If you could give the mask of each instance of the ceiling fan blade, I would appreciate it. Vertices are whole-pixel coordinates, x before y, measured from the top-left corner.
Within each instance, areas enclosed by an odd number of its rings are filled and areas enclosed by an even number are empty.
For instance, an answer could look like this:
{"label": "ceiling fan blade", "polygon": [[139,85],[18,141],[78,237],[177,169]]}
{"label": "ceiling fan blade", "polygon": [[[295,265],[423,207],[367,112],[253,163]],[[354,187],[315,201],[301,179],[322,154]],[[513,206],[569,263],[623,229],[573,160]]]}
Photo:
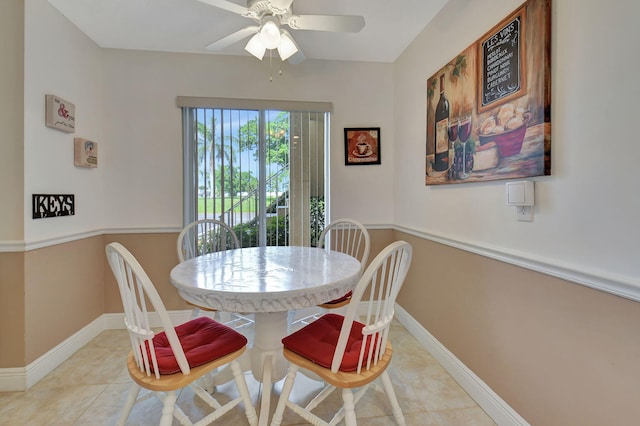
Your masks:
{"label": "ceiling fan blade", "polygon": [[229,35],[211,43],[204,47],[208,50],[220,50],[232,45],[247,37],[256,33],[260,30],[258,26],[250,26],[244,28]]}
{"label": "ceiling fan blade", "polygon": [[365,26],[365,21],[363,16],[345,15],[292,15],[286,23],[293,29],[324,31],[349,32],[358,32]]}
{"label": "ceiling fan blade", "polygon": [[289,8],[293,2],[293,0],[270,0],[270,2],[271,8],[280,12],[285,13]]}
{"label": "ceiling fan blade", "polygon": [[232,2],[227,0],[197,0],[206,4],[238,14],[244,16],[249,16],[251,13],[247,7]]}

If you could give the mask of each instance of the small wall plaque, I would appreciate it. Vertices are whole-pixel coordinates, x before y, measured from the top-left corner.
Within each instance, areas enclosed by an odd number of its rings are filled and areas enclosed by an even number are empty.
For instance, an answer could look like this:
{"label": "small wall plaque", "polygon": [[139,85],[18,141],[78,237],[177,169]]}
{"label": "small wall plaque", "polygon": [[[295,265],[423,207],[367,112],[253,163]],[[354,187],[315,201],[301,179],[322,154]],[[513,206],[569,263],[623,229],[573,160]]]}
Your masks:
{"label": "small wall plaque", "polygon": [[52,217],[75,215],[75,205],[74,194],[32,194],[32,207],[33,219],[47,218]]}
{"label": "small wall plaque", "polygon": [[51,94],[46,94],[46,117],[45,122],[46,126],[69,133],[73,133],[75,130],[75,105],[70,102]]}
{"label": "small wall plaque", "polygon": [[98,143],[82,138],[74,138],[74,165],[79,167],[96,168],[98,163]]}
{"label": "small wall plaque", "polygon": [[345,158],[345,165],[356,165],[381,164],[380,131],[380,127],[372,127],[368,128],[344,128]]}

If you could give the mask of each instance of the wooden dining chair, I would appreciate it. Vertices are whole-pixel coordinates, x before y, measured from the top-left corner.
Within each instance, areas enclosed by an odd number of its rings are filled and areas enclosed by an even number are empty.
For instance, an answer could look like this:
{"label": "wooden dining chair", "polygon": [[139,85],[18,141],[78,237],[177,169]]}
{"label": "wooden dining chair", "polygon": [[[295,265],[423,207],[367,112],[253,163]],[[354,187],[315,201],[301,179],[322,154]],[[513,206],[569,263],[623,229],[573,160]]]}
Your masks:
{"label": "wooden dining chair", "polygon": [[[192,425],[191,419],[176,405],[177,391],[187,387],[212,408],[211,413],[198,421],[197,425],[208,425],[222,416],[236,406],[243,402],[247,419],[251,425],[257,425],[257,415],[252,403],[244,376],[237,360],[246,348],[247,340],[242,334],[208,317],[200,317],[174,327],[155,287],[139,263],[125,247],[118,243],[112,243],[106,246],[106,255],[118,285],[125,313],[125,327],[129,333],[132,349],[127,358],[128,371],[133,382],[117,425],[124,425],[135,403],[156,395],[163,403],[160,425],[171,426],[174,416],[182,425]],[[222,404],[197,384],[197,379],[226,364],[230,366],[240,396]],[[154,310],[162,331],[156,332],[151,328],[150,309]],[[151,391],[138,397],[142,388]]]}
{"label": "wooden dining chair", "polygon": [[[178,236],[177,243],[177,249],[179,261],[182,262],[188,259],[208,253],[240,248],[240,243],[233,229],[224,222],[213,219],[201,219],[190,223],[184,227]],[[230,315],[223,313],[219,313],[219,319],[227,325],[237,329],[254,324],[254,320],[246,315],[235,313]],[[192,318],[198,317],[200,311],[215,312],[217,311],[211,308],[194,304],[188,301],[185,302],[192,307]]]}
{"label": "wooden dining chair", "polygon": [[[402,240],[391,244],[380,252],[365,271],[354,290],[344,316],[331,313],[326,314],[283,339],[283,354],[290,364],[282,392],[272,419],[271,426],[279,426],[282,422],[284,409],[288,408],[314,425],[335,425],[344,418],[346,426],[356,425],[355,405],[379,376],[396,421],[400,425],[404,425],[405,421],[387,371],[392,355],[392,348],[389,338],[389,329],[394,316],[395,300],[408,272],[412,255],[412,247]],[[311,373],[321,378],[326,386],[304,407],[289,399],[298,371],[307,374]],[[337,388],[342,389],[343,404],[329,423],[324,421],[311,411],[317,407]],[[353,388],[359,388],[354,396]]]}
{"label": "wooden dining chair", "polygon": [[[361,264],[361,269],[363,271],[368,260],[370,249],[370,237],[366,228],[359,222],[353,219],[344,218],[333,221],[324,229],[317,240],[317,246],[321,248],[325,247],[329,249],[347,254],[359,260]],[[329,310],[342,308],[350,302],[352,292],[349,292],[339,298],[319,305],[322,310],[293,321],[292,325],[301,323],[306,324],[320,317],[321,314]]]}
{"label": "wooden dining chair", "polygon": [[[370,237],[366,228],[358,221],[346,218],[331,222],[323,231],[318,240],[318,247],[327,247],[333,250],[347,254],[359,260],[361,264],[361,270],[364,270],[370,251]],[[350,292],[339,298],[320,305],[319,306],[325,309],[337,309],[349,303],[351,296]]]}

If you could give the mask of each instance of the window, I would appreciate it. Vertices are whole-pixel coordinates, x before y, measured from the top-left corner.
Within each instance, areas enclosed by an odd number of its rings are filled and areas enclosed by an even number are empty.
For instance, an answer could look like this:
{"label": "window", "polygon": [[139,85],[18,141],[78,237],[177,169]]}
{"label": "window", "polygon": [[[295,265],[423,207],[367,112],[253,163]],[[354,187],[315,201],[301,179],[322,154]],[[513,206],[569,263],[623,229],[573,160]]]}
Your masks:
{"label": "window", "polygon": [[183,107],[184,149],[184,224],[205,217],[222,220],[233,227],[243,247],[274,245],[314,245],[325,224],[325,202],[328,198],[326,180],[329,115],[330,105],[318,103],[275,102],[202,98],[178,98],[178,104]]}

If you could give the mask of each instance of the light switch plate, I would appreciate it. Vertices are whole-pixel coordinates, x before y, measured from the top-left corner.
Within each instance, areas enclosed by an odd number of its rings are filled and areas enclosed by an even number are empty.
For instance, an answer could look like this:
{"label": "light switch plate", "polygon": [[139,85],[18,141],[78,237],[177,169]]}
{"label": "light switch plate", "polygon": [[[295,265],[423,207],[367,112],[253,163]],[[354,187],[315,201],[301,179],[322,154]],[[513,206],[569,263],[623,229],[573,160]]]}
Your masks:
{"label": "light switch plate", "polygon": [[506,204],[513,206],[534,206],[534,185],[533,181],[519,181],[517,182],[507,182],[506,187]]}

